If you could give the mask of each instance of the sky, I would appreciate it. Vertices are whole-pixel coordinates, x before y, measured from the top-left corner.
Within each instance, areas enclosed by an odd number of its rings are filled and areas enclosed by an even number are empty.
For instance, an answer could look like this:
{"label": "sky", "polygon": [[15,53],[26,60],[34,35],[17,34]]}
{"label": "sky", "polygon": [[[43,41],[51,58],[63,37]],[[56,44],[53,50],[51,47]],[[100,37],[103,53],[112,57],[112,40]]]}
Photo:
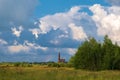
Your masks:
{"label": "sky", "polygon": [[57,62],[59,52],[61,53],[61,57],[66,59],[67,62],[70,58],[72,56],[76,53],[77,49],[83,41],[84,41],[90,36],[94,37],[95,39],[99,41],[103,40],[104,36],[107,34],[114,44],[115,43],[117,42],[120,46],[120,0],[0,0],[0,62],[23,62],[21,61],[29,62],[44,62],[53,61]]}

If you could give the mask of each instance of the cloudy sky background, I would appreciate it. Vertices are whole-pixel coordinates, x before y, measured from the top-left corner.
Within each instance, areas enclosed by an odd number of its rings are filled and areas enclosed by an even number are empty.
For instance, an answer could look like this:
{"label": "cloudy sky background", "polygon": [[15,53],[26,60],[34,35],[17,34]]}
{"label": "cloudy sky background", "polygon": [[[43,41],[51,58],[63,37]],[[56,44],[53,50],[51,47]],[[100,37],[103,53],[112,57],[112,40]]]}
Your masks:
{"label": "cloudy sky background", "polygon": [[67,60],[68,61],[71,56],[74,55],[77,50],[78,46],[86,39],[90,36],[94,37],[98,40],[102,41],[103,37],[107,34],[114,44],[116,41],[119,45],[120,43],[120,0],[0,0],[0,62],[7,61],[11,62],[12,61],[27,61],[31,62],[40,61],[57,61],[57,58],[58,52],[61,52],[61,56]]}

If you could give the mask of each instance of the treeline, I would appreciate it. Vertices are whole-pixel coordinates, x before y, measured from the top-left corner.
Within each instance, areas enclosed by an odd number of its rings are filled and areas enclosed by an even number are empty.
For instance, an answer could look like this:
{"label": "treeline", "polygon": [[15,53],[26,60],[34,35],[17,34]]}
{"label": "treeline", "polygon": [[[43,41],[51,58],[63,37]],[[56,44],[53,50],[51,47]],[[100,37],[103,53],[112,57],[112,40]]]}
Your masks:
{"label": "treeline", "polygon": [[95,70],[120,70],[120,45],[119,47],[117,43],[113,44],[111,40],[110,40],[107,35],[106,37],[105,35],[104,40],[103,42],[99,42],[95,39],[94,38],[90,38],[82,43],[78,49],[75,55],[71,57],[70,62],[69,60],[69,64],[71,64],[74,68],[79,69]]}
{"label": "treeline", "polygon": [[0,67],[32,67],[36,65],[39,66],[53,67],[58,67],[56,68],[63,67],[70,67],[72,66],[66,63],[59,63],[51,61],[48,62],[2,62],[0,63]]}
{"label": "treeline", "polygon": [[32,67],[33,65],[33,63],[27,62],[0,62],[0,67]]}

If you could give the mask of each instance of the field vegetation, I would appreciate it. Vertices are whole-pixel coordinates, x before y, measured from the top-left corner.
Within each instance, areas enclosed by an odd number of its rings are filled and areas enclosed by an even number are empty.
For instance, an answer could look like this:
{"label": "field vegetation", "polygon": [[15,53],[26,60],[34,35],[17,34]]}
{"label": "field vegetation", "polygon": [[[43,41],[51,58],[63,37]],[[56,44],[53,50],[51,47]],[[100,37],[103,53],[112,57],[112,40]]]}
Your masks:
{"label": "field vegetation", "polygon": [[[42,64],[32,64],[30,63],[29,65],[33,65],[31,66],[16,66],[16,64],[14,63],[1,63],[0,66],[0,80],[120,80],[120,71],[114,71],[110,70],[102,71],[93,71],[81,70],[77,70],[73,68],[67,67],[55,67],[49,66],[45,64],[44,65]],[[29,63],[24,63],[24,65],[28,65],[28,64]],[[22,62],[21,65],[23,64]],[[60,63],[59,65],[61,65]]]}

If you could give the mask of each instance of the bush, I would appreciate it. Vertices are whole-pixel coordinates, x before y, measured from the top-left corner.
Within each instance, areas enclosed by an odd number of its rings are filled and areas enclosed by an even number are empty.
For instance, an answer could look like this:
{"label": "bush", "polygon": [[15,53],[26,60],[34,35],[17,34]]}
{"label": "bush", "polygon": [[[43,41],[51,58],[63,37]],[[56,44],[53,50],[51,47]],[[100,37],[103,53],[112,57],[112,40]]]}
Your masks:
{"label": "bush", "polygon": [[14,66],[17,67],[32,67],[33,65],[29,63],[23,62],[18,62],[14,63]]}
{"label": "bush", "polygon": [[15,68],[16,67],[18,67],[22,64],[19,62],[18,62],[14,63]]}
{"label": "bush", "polygon": [[61,66],[57,63],[50,63],[49,62],[48,67],[59,67]]}

